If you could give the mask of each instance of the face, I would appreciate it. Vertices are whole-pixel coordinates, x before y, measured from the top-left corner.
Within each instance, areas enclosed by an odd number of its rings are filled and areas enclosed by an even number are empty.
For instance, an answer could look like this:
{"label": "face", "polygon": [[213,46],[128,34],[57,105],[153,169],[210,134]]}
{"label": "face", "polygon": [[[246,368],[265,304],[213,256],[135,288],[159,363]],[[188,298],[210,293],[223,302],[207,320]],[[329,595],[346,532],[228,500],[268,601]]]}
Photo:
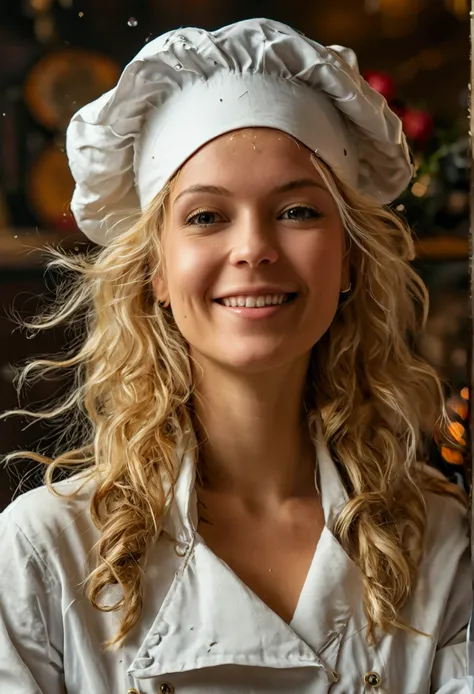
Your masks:
{"label": "face", "polygon": [[171,191],[163,236],[163,265],[154,283],[155,297],[169,301],[177,326],[189,345],[191,356],[200,363],[213,362],[231,369],[252,372],[274,368],[309,358],[311,350],[331,324],[337,309],[339,294],[349,283],[343,226],[335,203],[314,166],[308,149],[279,131],[259,128],[242,130],[219,137],[206,145],[184,164]]}

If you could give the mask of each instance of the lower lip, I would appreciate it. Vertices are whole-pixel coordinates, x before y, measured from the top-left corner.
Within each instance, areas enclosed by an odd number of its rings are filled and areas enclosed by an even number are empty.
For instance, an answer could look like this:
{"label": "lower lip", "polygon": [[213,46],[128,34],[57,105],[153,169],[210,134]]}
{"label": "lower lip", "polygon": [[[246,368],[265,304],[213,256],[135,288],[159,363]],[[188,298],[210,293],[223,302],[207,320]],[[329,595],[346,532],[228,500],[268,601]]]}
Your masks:
{"label": "lower lip", "polygon": [[292,300],[281,304],[273,305],[257,308],[224,306],[226,305],[216,302],[216,304],[226,310],[238,315],[243,318],[251,320],[257,320],[266,318],[282,312],[285,309],[292,305],[296,301],[293,298]]}

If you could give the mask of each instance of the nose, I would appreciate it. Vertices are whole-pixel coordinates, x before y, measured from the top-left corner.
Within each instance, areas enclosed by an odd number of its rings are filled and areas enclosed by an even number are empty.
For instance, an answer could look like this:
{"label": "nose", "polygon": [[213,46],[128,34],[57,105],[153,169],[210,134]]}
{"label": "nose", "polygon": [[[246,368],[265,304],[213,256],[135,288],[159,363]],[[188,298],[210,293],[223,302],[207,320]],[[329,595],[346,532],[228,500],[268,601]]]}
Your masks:
{"label": "nose", "polygon": [[278,244],[276,236],[270,225],[255,215],[252,215],[243,220],[241,224],[237,225],[233,239],[233,245],[230,260],[233,265],[238,266],[246,265],[251,268],[256,268],[261,265],[268,265],[273,264],[278,260],[279,256]]}

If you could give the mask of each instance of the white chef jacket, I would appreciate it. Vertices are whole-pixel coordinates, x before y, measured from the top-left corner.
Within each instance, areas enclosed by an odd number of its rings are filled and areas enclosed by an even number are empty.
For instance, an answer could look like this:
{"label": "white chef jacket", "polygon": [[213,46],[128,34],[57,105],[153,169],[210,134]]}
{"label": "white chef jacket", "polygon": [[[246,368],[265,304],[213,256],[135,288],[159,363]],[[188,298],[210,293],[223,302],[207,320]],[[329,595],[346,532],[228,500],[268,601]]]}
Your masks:
{"label": "white chef jacket", "polygon": [[[149,551],[144,566],[144,601],[142,617],[120,649],[101,651],[102,643],[115,634],[121,614],[97,612],[86,599],[82,585],[88,571],[87,556],[100,536],[89,516],[92,481],[71,501],[53,497],[44,487],[22,494],[0,516],[0,693],[9,694],[127,694],[129,690],[143,694],[350,694],[376,692],[387,694],[467,694],[470,690],[467,668],[466,630],[471,610],[471,581],[465,513],[455,499],[427,493],[428,518],[426,548],[416,588],[403,613],[405,620],[432,638],[395,629],[370,647],[365,640],[366,620],[362,606],[361,572],[332,535],[333,523],[347,499],[340,477],[323,441],[316,445],[317,463],[316,481],[320,490],[326,522],[293,618],[289,626],[261,600],[208,547],[196,531],[197,512],[193,455],[183,456],[174,505],[167,520],[167,532],[174,536],[175,543],[163,535]],[[104,602],[115,602],[121,593],[114,586],[104,597]],[[56,484],[61,491],[72,491],[77,478]]]}

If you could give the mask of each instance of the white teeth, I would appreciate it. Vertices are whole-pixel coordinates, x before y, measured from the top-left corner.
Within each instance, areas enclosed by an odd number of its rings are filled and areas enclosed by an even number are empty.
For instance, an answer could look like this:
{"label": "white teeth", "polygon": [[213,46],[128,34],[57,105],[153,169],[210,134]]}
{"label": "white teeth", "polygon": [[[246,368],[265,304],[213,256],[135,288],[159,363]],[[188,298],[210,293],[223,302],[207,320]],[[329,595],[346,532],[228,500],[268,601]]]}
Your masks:
{"label": "white teeth", "polygon": [[287,293],[279,295],[271,295],[249,296],[245,296],[227,297],[221,300],[223,304],[228,307],[244,307],[251,308],[282,304],[288,297]]}

